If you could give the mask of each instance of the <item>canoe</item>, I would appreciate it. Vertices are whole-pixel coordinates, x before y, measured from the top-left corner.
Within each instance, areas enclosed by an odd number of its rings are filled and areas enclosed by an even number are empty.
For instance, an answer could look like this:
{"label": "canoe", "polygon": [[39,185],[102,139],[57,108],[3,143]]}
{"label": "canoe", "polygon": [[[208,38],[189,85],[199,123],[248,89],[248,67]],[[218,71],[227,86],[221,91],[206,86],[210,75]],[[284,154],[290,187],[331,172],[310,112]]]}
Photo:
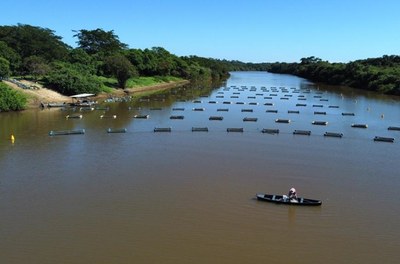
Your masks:
{"label": "canoe", "polygon": [[283,199],[283,195],[262,194],[261,194],[256,194],[257,199],[263,201],[275,203],[280,204],[294,205],[303,206],[320,206],[322,203],[322,201],[318,200],[304,198],[298,197],[298,202],[292,202],[286,199]]}

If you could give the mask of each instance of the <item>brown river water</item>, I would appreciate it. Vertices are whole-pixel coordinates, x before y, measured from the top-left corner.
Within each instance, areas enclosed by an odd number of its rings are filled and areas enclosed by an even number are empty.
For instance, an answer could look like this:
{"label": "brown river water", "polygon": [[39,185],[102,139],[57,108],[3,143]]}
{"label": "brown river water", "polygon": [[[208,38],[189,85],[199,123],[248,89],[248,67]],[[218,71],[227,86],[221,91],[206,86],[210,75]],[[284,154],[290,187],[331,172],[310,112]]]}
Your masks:
{"label": "brown river water", "polygon": [[[234,72],[224,85],[215,89],[179,88],[137,101],[101,104],[109,110],[80,111],[53,109],[29,110],[18,113],[0,113],[0,263],[165,263],[350,263],[397,263],[400,258],[400,173],[398,168],[400,131],[387,130],[389,126],[400,126],[400,98],[379,95],[344,88],[316,85],[298,77],[260,72]],[[255,199],[255,193],[286,194],[290,187],[296,187],[299,196],[322,200],[321,207],[298,207],[265,203]],[[85,134],[49,136],[49,131],[70,130],[85,129]],[[374,142],[375,136],[396,138],[394,143]],[[127,128],[127,133],[106,133],[107,128]],[[342,138],[323,137],[326,131],[344,134]],[[260,133],[263,128],[280,129],[280,134]],[[191,132],[192,127],[207,127],[209,132]],[[310,136],[293,134],[294,130],[312,131]],[[65,119],[68,114],[82,114],[83,119]],[[244,128],[242,133],[227,132],[226,128]],[[171,132],[155,133],[156,128],[171,128]],[[312,125],[312,121],[327,121],[327,126]],[[367,124],[369,128],[352,128],[351,124]],[[276,118],[292,120],[289,124],[275,122]],[[136,114],[149,115],[149,119],[134,119]],[[244,117],[257,118],[257,122],[243,122]],[[209,120],[209,116],[221,116],[224,120]],[[184,119],[169,119],[174,115],[183,115]],[[103,114],[117,118],[99,118]],[[14,144],[9,140],[12,133],[15,138]],[[192,108],[205,108],[197,112]],[[355,113],[344,117],[342,113]]]}

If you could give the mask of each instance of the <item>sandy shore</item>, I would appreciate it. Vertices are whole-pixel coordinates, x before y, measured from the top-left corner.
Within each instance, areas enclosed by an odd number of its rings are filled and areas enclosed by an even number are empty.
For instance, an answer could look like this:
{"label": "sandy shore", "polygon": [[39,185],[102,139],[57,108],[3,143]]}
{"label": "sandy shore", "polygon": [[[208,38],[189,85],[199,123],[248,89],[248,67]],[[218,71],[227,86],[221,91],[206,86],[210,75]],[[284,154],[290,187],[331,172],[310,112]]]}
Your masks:
{"label": "sandy shore", "polygon": [[[61,103],[65,102],[68,103],[72,102],[71,97],[63,95],[52,90],[48,89],[44,87],[39,84],[25,80],[21,80],[20,82],[25,84],[29,86],[34,86],[38,89],[23,89],[19,87],[15,84],[8,81],[3,81],[8,85],[13,88],[27,95],[28,97],[27,108],[34,108],[39,107],[41,103],[47,104],[48,103]],[[91,99],[100,101],[103,99],[111,97],[121,97],[129,95],[140,96],[140,94],[146,93],[154,91],[160,91],[177,87],[185,85],[190,82],[186,80],[181,80],[183,81],[157,84],[156,85],[130,88],[122,89],[113,89],[111,93],[106,93],[102,92]]]}

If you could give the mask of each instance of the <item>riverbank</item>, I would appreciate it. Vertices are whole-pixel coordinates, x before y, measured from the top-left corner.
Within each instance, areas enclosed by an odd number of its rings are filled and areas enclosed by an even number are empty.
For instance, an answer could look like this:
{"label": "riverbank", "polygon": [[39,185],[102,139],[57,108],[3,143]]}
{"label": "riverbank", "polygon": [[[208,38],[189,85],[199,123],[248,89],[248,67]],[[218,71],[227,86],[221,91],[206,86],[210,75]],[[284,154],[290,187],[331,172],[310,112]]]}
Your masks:
{"label": "riverbank", "polygon": [[[26,108],[29,109],[40,107],[41,103],[45,104],[50,103],[67,103],[72,102],[71,97],[63,95],[53,90],[47,88],[37,83],[30,81],[24,80],[17,81],[30,88],[21,88],[15,83],[8,81],[4,81],[7,85],[16,90],[26,95],[27,97],[27,101]],[[103,92],[91,98],[100,102],[106,98],[115,97],[119,97],[130,96],[139,97],[151,93],[161,91],[178,87],[189,84],[191,82],[187,80],[182,80],[178,81],[172,81],[146,86],[139,86],[131,88],[121,89],[111,88],[111,91],[107,93]]]}

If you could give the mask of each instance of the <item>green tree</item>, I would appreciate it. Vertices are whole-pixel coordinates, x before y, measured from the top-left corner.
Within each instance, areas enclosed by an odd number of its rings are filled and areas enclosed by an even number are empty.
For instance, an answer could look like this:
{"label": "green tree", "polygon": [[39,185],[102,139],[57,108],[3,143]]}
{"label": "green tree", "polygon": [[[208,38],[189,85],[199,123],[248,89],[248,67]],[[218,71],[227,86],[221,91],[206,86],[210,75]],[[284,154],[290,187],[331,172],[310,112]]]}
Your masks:
{"label": "green tree", "polygon": [[18,24],[17,26],[0,26],[0,41],[4,42],[18,54],[23,59],[35,55],[43,58],[48,61],[59,60],[65,58],[70,47],[61,41],[61,37],[55,35],[53,31],[46,28],[36,27],[29,25]]}
{"label": "green tree", "polygon": [[66,95],[70,95],[82,93],[91,93],[96,94],[101,91],[101,83],[96,76],[93,75],[88,72],[85,72],[83,68],[81,68],[79,64],[74,64],[63,62],[56,62],[51,65],[52,70],[45,79],[46,85],[50,87],[54,90],[62,94]]}
{"label": "green tree", "polygon": [[0,57],[2,57],[8,60],[10,64],[10,69],[12,73],[15,73],[16,71],[19,67],[21,63],[21,57],[13,49],[8,46],[6,42],[2,41],[0,41]]}
{"label": "green tree", "polygon": [[37,56],[31,56],[24,59],[24,64],[23,62],[25,73],[32,75],[35,80],[38,80],[39,76],[43,76],[47,74],[50,70],[50,68],[44,58]]}
{"label": "green tree", "polygon": [[0,57],[0,80],[4,78],[7,78],[10,74],[10,66],[9,61],[4,58]]}
{"label": "green tree", "polygon": [[94,30],[87,30],[83,29],[78,31],[74,36],[78,38],[77,42],[78,46],[89,54],[103,53],[105,55],[109,55],[118,52],[127,48],[127,44],[120,42],[118,36],[114,34],[113,30],[109,31],[105,31],[99,28]]}
{"label": "green tree", "polygon": [[105,72],[117,78],[118,83],[119,87],[124,88],[126,87],[126,83],[128,79],[134,76],[137,76],[137,72],[135,68],[127,58],[121,54],[115,54],[117,55],[110,56],[105,59]]}

